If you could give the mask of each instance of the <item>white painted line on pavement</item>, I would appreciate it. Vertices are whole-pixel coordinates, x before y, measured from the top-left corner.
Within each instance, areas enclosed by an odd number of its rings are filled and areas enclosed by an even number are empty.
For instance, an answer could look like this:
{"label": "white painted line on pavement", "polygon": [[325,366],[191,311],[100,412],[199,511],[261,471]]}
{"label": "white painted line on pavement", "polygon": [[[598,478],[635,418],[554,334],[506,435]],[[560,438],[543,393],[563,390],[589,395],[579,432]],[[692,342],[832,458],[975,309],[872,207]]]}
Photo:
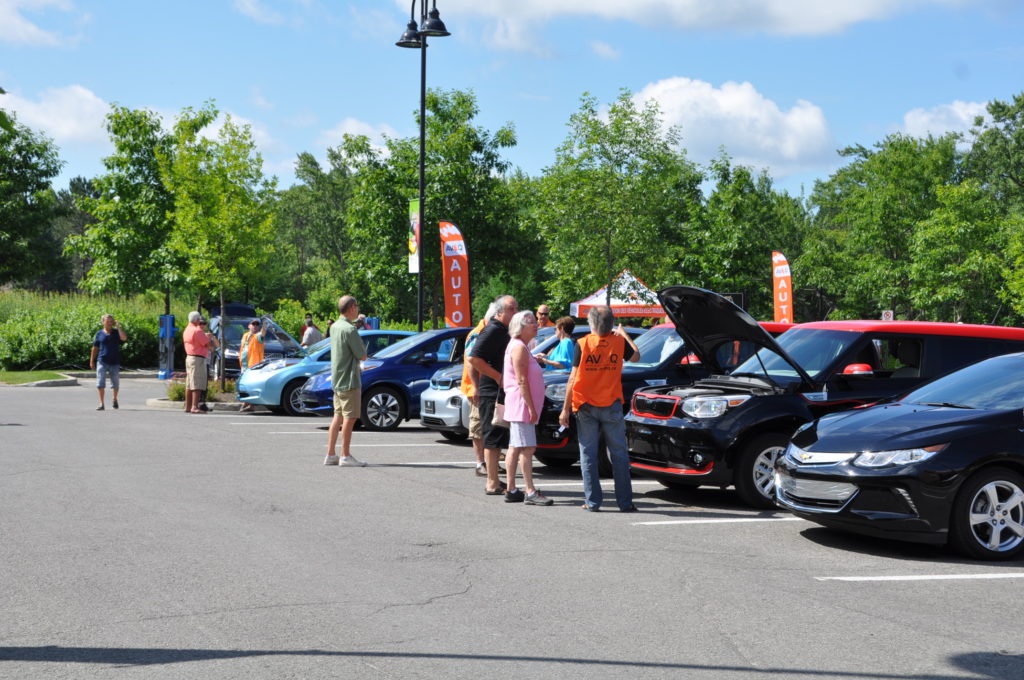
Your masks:
{"label": "white painted line on pavement", "polygon": [[795,521],[806,521],[796,517],[771,517],[769,518],[734,518],[712,519],[673,520],[663,521],[633,522],[633,526],[648,525],[669,525],[702,524],[735,523],[766,522]]}
{"label": "white painted line on pavement", "polygon": [[905,575],[883,576],[859,576],[837,577],[815,577],[815,580],[824,581],[845,581],[849,582],[912,581],[957,580],[1007,579],[1018,578],[1024,578],[1024,573],[987,573],[983,574],[954,574],[932,575]]}
{"label": "white painted line on pavement", "polygon": [[[583,487],[583,481],[577,482],[547,483],[539,479],[538,480],[544,488],[553,487],[566,487],[570,486],[577,487]],[[660,483],[656,481],[644,481],[632,480],[632,486],[649,485],[659,485]],[[602,481],[602,487],[606,486],[610,486],[614,484],[614,480],[608,480],[606,481]]]}

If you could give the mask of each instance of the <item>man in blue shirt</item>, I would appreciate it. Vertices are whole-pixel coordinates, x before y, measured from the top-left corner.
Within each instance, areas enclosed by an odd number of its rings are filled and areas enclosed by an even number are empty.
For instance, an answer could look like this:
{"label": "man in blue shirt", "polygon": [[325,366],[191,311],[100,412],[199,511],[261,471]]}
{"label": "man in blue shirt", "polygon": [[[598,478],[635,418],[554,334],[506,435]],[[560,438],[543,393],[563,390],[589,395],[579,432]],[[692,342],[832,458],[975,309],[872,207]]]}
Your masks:
{"label": "man in blue shirt", "polygon": [[90,360],[90,369],[96,370],[98,391],[100,404],[96,410],[101,411],[105,409],[105,395],[106,377],[110,376],[113,398],[112,407],[118,409],[119,376],[120,362],[120,345],[128,339],[120,325],[111,314],[104,314],[102,318],[103,328],[95,334]]}

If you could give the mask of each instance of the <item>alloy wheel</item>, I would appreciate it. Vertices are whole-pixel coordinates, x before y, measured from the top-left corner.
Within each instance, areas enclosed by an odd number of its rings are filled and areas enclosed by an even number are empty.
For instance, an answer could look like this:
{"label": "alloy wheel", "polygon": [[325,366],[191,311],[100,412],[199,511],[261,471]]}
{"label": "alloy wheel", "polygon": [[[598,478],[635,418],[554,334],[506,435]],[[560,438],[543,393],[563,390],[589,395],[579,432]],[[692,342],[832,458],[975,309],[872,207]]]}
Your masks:
{"label": "alloy wheel", "polygon": [[1001,553],[1016,549],[1024,540],[1024,491],[1015,483],[1004,480],[994,480],[983,486],[976,492],[969,506],[969,523],[971,534],[978,544],[991,551]]}

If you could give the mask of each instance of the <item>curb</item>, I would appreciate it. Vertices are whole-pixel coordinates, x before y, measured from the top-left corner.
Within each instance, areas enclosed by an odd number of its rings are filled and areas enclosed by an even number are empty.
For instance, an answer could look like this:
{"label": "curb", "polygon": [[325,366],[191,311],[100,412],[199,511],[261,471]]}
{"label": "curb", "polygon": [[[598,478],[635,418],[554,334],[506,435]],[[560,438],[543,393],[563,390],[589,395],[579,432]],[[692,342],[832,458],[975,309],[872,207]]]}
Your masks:
{"label": "curb", "polygon": [[[147,378],[156,379],[159,375],[159,371],[126,371],[122,370],[119,375],[121,379],[128,379]],[[96,375],[96,371],[61,371],[60,374],[73,378],[91,378],[95,379]]]}
{"label": "curb", "polygon": [[13,386],[20,387],[50,387],[73,386],[80,385],[77,379],[73,377],[63,379],[45,380],[19,384]]}
{"label": "curb", "polygon": [[[146,406],[150,408],[165,410],[174,410],[184,412],[184,401],[175,401],[165,398],[151,398],[146,400]],[[232,412],[239,412],[241,408],[242,404],[237,402],[230,403],[218,402],[206,402],[211,411]],[[257,406],[258,409],[262,408]]]}

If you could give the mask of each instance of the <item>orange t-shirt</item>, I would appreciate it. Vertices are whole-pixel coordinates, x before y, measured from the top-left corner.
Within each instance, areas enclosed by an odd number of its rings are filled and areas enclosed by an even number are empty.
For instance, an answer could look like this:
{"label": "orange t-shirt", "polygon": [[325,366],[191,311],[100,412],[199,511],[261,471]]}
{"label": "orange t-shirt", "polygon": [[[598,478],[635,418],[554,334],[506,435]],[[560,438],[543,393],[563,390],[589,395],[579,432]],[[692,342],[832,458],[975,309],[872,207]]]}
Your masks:
{"label": "orange t-shirt", "polygon": [[580,360],[572,390],[572,411],[578,411],[581,405],[585,403],[600,407],[611,406],[616,400],[623,401],[621,377],[622,367],[626,346],[625,341],[620,335],[610,334],[602,337],[592,333],[579,340]]}
{"label": "orange t-shirt", "polygon": [[264,360],[264,345],[263,340],[258,333],[253,333],[250,331],[246,331],[241,340],[240,347],[240,354],[244,354],[246,358],[245,368],[251,367]]}

